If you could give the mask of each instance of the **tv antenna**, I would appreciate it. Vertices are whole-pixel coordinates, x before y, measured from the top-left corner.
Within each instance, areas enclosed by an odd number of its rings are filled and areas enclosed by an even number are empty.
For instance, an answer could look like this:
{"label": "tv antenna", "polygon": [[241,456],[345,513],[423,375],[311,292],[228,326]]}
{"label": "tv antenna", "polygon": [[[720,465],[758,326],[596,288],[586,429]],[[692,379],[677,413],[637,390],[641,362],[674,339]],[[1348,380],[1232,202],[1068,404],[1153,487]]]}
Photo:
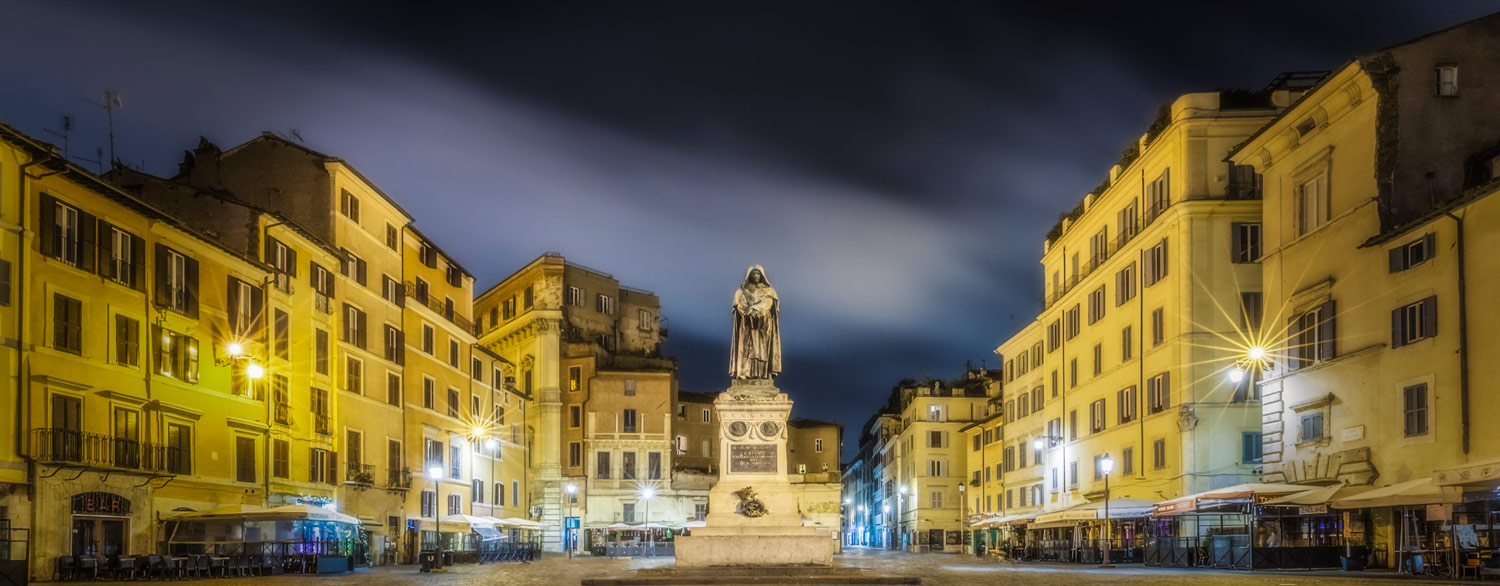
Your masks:
{"label": "tv antenna", "polygon": [[49,129],[43,129],[48,133],[59,138],[62,143],[62,148],[64,159],[69,158],[69,140],[68,136],[72,129],[72,117],[69,115],[63,115],[61,118],[61,131],[57,131]]}
{"label": "tv antenna", "polygon": [[119,92],[111,90],[106,90],[102,96],[102,102],[97,102],[81,98],[80,100],[104,109],[107,115],[109,146],[109,160],[112,166],[117,161],[115,150],[115,135],[113,125],[113,110],[123,107],[123,102]]}

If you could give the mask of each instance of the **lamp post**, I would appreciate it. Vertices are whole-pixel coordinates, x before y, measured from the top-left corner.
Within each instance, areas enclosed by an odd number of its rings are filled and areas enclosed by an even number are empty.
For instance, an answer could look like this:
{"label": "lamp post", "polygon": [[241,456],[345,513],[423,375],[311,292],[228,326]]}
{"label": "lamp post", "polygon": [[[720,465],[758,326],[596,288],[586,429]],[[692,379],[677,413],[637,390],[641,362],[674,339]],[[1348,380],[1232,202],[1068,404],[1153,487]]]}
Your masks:
{"label": "lamp post", "polygon": [[442,544],[441,541],[441,517],[439,508],[440,494],[440,486],[439,482],[443,473],[443,469],[437,466],[429,467],[428,476],[434,489],[433,511],[435,520],[435,544],[439,559],[439,563],[441,563]]}
{"label": "lamp post", "polygon": [[908,488],[904,485],[899,488],[898,495],[898,505],[897,509],[898,517],[897,523],[900,529],[901,543],[904,550],[906,536],[904,512],[905,508],[904,503]]}
{"label": "lamp post", "polygon": [[1103,563],[1098,567],[1105,568],[1114,568],[1110,563],[1110,538],[1111,528],[1109,510],[1110,493],[1109,478],[1114,465],[1114,460],[1106,453],[1099,463],[1100,469],[1104,476],[1105,486],[1104,493],[1104,537],[1102,541],[1103,549]]}
{"label": "lamp post", "polygon": [[[891,527],[892,525],[889,516],[890,509],[889,505],[883,504],[882,507],[882,513],[886,524],[888,535],[895,533]],[[887,543],[885,547],[890,548],[893,543]]]}
{"label": "lamp post", "polygon": [[572,560],[574,545],[572,529],[569,525],[572,519],[573,513],[573,507],[576,500],[577,485],[573,483],[569,483],[564,486],[567,501],[568,499],[568,515],[564,522],[564,526],[565,546],[567,550],[568,558]]}
{"label": "lamp post", "polygon": [[649,515],[649,509],[650,503],[654,496],[654,489],[647,487],[641,491],[641,496],[645,504],[645,521],[644,526],[648,535],[648,545],[651,557],[654,557],[654,534],[650,526]]}
{"label": "lamp post", "polygon": [[[961,513],[960,521],[961,523],[961,536],[968,536],[970,529],[967,518],[966,505],[966,485],[961,481],[957,488],[960,495]],[[961,550],[964,544],[960,543]]]}

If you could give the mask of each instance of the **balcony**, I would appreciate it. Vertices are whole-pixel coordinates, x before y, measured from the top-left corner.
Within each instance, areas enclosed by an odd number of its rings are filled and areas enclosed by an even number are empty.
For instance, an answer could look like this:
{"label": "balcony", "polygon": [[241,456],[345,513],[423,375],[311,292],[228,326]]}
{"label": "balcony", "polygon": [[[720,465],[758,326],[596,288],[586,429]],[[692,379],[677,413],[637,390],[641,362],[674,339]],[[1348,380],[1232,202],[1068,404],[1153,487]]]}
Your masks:
{"label": "balcony", "polygon": [[386,488],[390,490],[408,490],[411,488],[413,477],[411,470],[407,468],[393,469],[388,471],[388,480]]}
{"label": "balcony", "polygon": [[44,463],[164,473],[187,473],[188,463],[178,448],[64,428],[44,428],[33,430],[33,456],[40,462]]}
{"label": "balcony", "polygon": [[347,465],[346,477],[347,481],[354,484],[368,486],[373,485],[374,479],[374,465],[366,465],[355,462]]}
{"label": "balcony", "polygon": [[474,323],[453,309],[429,295],[424,291],[419,291],[414,282],[406,282],[404,285],[407,297],[412,299],[421,305],[441,316],[460,328],[475,335],[479,333]]}
{"label": "balcony", "polygon": [[314,298],[314,306],[316,310],[325,314],[331,314],[333,311],[333,307],[331,299],[329,296],[322,293],[315,293]]}
{"label": "balcony", "polygon": [[331,435],[331,418],[325,413],[314,413],[315,430],[318,434],[327,435]]}

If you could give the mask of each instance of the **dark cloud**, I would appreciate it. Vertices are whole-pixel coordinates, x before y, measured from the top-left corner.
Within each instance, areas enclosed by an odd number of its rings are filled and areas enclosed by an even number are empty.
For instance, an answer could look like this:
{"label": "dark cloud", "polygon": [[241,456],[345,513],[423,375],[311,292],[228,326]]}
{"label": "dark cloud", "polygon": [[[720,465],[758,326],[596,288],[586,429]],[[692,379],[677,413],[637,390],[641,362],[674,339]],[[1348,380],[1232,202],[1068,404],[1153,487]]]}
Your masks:
{"label": "dark cloud", "polygon": [[82,101],[109,87],[123,92],[127,107],[116,117],[121,159],[165,173],[201,133],[227,146],[266,130],[298,130],[311,146],[347,158],[396,198],[483,282],[497,280],[547,249],[662,294],[685,389],[713,391],[722,388],[729,293],[749,263],[765,264],[785,303],[786,371],[782,381],[806,416],[843,420],[852,435],[900,378],[954,377],[1034,316],[1041,295],[1037,263],[1045,230],[1103,176],[1124,145],[1140,135],[1157,106],[1182,93],[1224,87],[1258,87],[1282,70],[1333,68],[1349,57],[1499,9],[1500,2],[1402,3],[1382,0],[1313,3],[811,2],[491,3],[479,6],[352,3],[55,2],[11,7],[6,44],[14,58],[0,102],[0,118],[40,137],[64,112],[76,115],[73,153],[88,156],[104,141],[103,114]]}

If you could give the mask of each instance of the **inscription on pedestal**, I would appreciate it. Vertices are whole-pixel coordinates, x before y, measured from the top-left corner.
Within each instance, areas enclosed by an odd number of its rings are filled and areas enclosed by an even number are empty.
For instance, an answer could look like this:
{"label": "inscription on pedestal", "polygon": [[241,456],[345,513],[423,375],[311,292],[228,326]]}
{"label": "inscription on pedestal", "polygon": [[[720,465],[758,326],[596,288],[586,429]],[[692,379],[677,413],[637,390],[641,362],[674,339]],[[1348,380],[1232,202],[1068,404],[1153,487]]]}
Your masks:
{"label": "inscription on pedestal", "polygon": [[776,444],[731,444],[729,454],[729,473],[750,473],[773,474],[777,472],[778,457]]}

